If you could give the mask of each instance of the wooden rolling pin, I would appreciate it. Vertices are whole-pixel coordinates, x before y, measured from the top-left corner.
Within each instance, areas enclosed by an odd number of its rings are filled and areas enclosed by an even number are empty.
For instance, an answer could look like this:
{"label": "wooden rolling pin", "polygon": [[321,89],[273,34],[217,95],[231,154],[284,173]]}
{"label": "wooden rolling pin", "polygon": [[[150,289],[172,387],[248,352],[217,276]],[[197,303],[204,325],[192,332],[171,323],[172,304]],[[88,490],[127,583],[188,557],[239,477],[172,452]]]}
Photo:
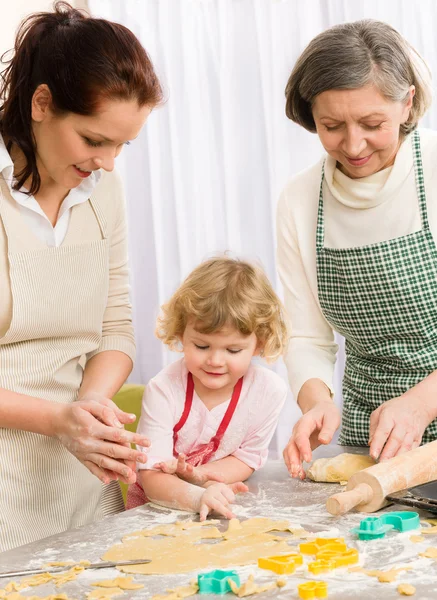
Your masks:
{"label": "wooden rolling pin", "polygon": [[358,472],[353,475],[349,480],[345,491],[334,495],[327,500],[326,507],[329,513],[336,515],[341,515],[356,507],[360,512],[375,512],[387,504],[385,498],[389,494],[433,481],[437,479],[437,440],[425,445]]}

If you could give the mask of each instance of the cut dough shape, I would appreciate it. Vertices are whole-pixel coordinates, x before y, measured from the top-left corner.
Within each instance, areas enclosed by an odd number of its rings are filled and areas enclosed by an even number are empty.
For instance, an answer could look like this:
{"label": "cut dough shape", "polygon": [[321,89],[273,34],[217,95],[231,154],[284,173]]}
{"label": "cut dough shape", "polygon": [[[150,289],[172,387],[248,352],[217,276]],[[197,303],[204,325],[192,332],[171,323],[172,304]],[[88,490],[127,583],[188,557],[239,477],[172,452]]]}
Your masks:
{"label": "cut dough shape", "polygon": [[229,580],[229,584],[233,593],[239,597],[244,597],[269,591],[273,589],[285,587],[286,583],[283,579],[279,579],[275,582],[263,585],[259,585],[254,582],[254,575],[249,575],[248,580],[239,587],[238,587],[234,581]]}
{"label": "cut dough shape", "polygon": [[0,592],[0,598],[10,600],[70,600],[67,595],[63,593],[50,595],[43,598],[36,596],[22,596],[19,592],[15,591],[8,594],[3,594],[6,591],[2,589]]}
{"label": "cut dough shape", "polygon": [[317,459],[309,468],[307,475],[311,480],[318,482],[346,482],[357,472],[374,465],[375,463],[374,459],[367,455],[363,455],[347,453],[343,453],[334,457]]}
{"label": "cut dough shape", "polygon": [[433,547],[429,547],[425,552],[419,554],[419,556],[427,557],[428,558],[437,559],[437,548]]}
{"label": "cut dough shape", "polygon": [[419,535],[411,535],[409,539],[414,543],[419,543],[425,540],[425,539],[423,536]]}
{"label": "cut dough shape", "polygon": [[[34,587],[51,582],[53,583],[58,587],[68,582],[75,580],[78,575],[84,570],[84,567],[76,565],[67,571],[62,573],[50,573],[48,572],[25,578],[20,583],[13,581],[10,582],[6,585],[4,590],[0,590],[0,599],[2,600],[6,598],[9,600],[13,600],[10,596],[10,592],[18,592],[28,587]],[[61,567],[65,565],[57,565]]]}
{"label": "cut dough shape", "polygon": [[407,571],[412,570],[412,567],[403,567],[395,569],[391,569],[387,571],[375,570],[367,570],[361,567],[353,567],[349,568],[349,572],[361,572],[369,576],[373,577],[377,577],[379,582],[384,583],[390,583],[394,581],[400,572]]}
{"label": "cut dough shape", "polygon": [[430,527],[421,529],[421,534],[424,535],[436,535],[437,533],[437,526],[432,526]]}
{"label": "cut dough shape", "polygon": [[132,577],[118,577],[111,580],[104,580],[92,583],[92,586],[108,588],[113,588],[117,587],[123,590],[132,590],[144,588],[143,584],[134,583]]}
{"label": "cut dough shape", "polygon": [[167,590],[169,594],[162,594],[153,596],[150,600],[179,600],[191,596],[196,595],[199,589],[199,587],[196,580],[192,580],[188,586],[180,586],[176,588]]}
{"label": "cut dough shape", "polygon": [[108,588],[97,589],[87,593],[86,595],[89,600],[104,600],[124,594],[124,590],[118,587],[112,587]]}
{"label": "cut dough shape", "polygon": [[416,588],[410,584],[400,584],[397,588],[398,593],[402,595],[408,596],[412,596],[416,593]]}
{"label": "cut dough shape", "polygon": [[[151,563],[119,567],[122,572],[129,573],[155,574],[186,573],[191,571],[212,568],[219,569],[239,565],[256,564],[259,557],[290,553],[289,540],[294,538],[293,534],[278,541],[277,535],[268,533],[277,531],[290,532],[290,522],[263,518],[253,518],[242,522],[234,519],[229,522],[228,531],[220,533],[217,543],[208,544],[206,553],[202,539],[207,537],[204,523],[187,521],[183,525],[171,524],[159,526],[159,538],[155,538],[157,527],[124,537],[121,543],[115,545],[106,552],[101,559],[111,561],[145,559],[151,559]],[[218,528],[212,527],[214,539]],[[300,535],[303,530],[298,530]]]}

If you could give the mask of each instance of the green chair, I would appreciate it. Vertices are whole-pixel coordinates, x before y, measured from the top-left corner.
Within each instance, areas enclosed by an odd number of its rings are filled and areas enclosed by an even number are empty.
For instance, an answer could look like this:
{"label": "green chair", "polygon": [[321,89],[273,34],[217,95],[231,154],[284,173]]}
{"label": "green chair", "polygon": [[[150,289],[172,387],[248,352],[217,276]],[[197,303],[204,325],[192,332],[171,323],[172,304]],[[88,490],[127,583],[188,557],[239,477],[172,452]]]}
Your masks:
{"label": "green chair", "polygon": [[[137,384],[125,384],[113,398],[113,400],[121,410],[130,413],[135,414],[137,417],[136,421],[131,424],[125,425],[125,428],[130,431],[135,432],[137,427],[141,411],[141,406],[142,398],[145,386]],[[126,500],[127,489],[127,485],[123,483],[120,483],[124,500]]]}

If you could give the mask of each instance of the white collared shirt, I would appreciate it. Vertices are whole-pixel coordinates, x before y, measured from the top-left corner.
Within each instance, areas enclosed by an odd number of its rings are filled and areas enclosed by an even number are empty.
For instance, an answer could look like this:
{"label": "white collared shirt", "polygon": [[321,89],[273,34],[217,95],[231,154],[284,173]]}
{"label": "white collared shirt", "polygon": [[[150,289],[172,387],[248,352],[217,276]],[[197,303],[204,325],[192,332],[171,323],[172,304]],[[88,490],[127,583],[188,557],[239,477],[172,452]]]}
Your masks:
{"label": "white collared shirt", "polygon": [[71,189],[63,201],[60,208],[56,224],[53,226],[34,196],[30,196],[23,192],[14,190],[13,186],[16,180],[13,176],[14,165],[5,145],[4,140],[0,134],[0,172],[9,188],[12,196],[19,205],[23,218],[30,229],[38,238],[49,246],[57,247],[61,245],[66,235],[69,223],[72,207],[87,201],[92,193],[101,176],[100,171],[95,171],[75,188]]}

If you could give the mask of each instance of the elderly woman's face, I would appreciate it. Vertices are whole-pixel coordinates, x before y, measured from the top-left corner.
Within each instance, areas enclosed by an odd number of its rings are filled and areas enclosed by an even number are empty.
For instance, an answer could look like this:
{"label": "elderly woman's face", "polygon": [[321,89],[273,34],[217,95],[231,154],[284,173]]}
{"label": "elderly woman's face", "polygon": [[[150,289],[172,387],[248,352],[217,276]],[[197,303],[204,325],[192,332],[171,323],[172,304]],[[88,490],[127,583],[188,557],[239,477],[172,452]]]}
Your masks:
{"label": "elderly woman's face", "polygon": [[409,98],[406,102],[394,102],[387,99],[373,86],[367,86],[362,88],[349,90],[328,90],[318,95],[313,105],[313,116],[319,137],[327,153],[339,163],[339,169],[351,178],[359,178],[368,176],[392,165],[400,144],[400,125],[408,119],[414,93],[414,86],[411,86]]}

